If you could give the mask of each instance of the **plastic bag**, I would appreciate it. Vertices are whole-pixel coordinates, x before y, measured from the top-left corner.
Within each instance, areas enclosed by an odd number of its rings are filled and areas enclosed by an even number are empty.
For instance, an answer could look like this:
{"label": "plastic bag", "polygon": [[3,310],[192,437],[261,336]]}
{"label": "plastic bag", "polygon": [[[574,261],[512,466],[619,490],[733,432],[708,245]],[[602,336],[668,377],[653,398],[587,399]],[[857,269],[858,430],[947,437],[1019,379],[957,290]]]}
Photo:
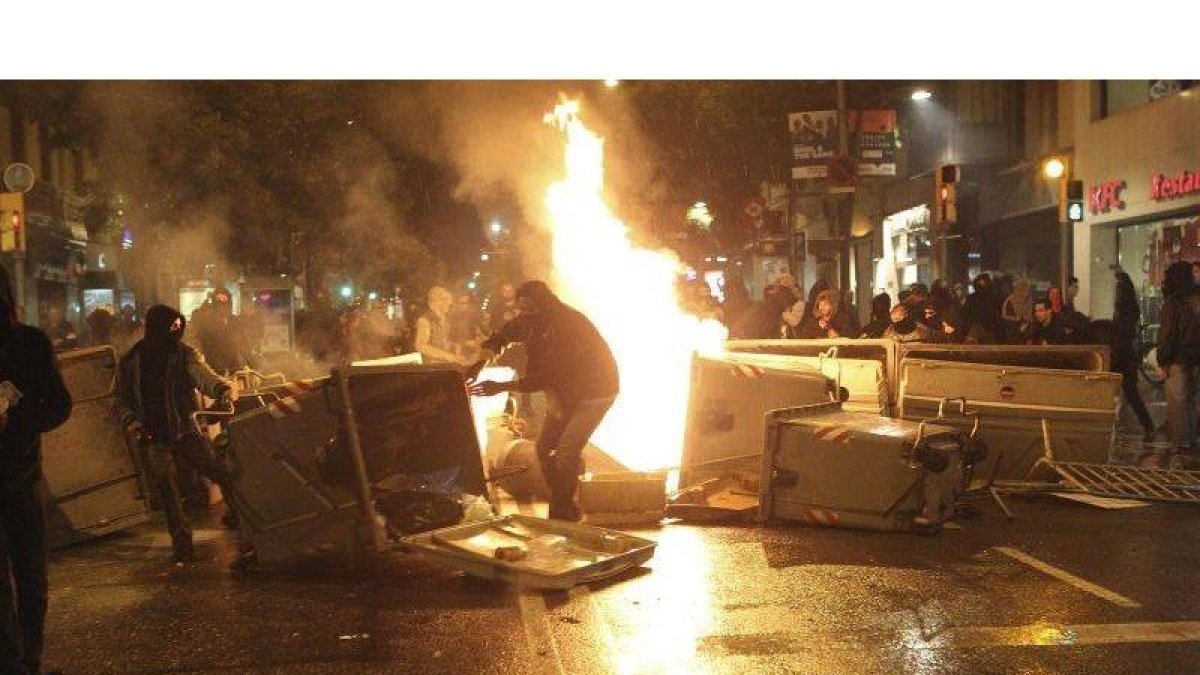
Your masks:
{"label": "plastic bag", "polygon": [[462,510],[462,514],[461,524],[466,524],[485,521],[489,520],[495,517],[490,503],[482,496],[467,494],[463,494],[461,498]]}

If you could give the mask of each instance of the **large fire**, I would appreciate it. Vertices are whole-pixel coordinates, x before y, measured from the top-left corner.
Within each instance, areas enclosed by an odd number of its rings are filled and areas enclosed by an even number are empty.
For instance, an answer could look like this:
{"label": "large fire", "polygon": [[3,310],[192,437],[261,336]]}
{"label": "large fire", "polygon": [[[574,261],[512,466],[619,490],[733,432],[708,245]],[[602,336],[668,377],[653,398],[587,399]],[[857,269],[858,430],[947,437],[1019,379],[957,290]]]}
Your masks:
{"label": "large fire", "polygon": [[671,252],[643,249],[630,243],[628,227],[611,213],[602,195],[604,184],[603,140],[581,123],[578,102],[563,102],[546,116],[546,122],[557,126],[565,136],[565,177],[549,187],[545,198],[552,236],[553,286],[564,300],[587,315],[610,344],[619,365],[622,393],[591,440],[604,451],[633,469],[648,470],[677,466],[681,458],[692,352],[712,353],[721,351],[727,330],[717,321],[691,316],[680,309],[674,287],[681,263]]}

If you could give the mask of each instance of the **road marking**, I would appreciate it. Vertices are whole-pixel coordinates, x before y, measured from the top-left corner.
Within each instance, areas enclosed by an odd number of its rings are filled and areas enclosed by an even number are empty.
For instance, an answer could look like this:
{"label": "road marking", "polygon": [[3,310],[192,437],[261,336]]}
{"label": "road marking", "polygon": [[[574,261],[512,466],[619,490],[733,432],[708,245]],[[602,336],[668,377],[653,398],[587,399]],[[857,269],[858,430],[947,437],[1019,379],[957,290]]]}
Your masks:
{"label": "road marking", "polygon": [[543,596],[535,591],[518,590],[518,603],[528,645],[533,653],[539,666],[536,672],[566,675],[562,660],[547,617],[546,606]]}
{"label": "road marking", "polygon": [[1131,599],[1098,585],[1081,578],[1021,551],[1010,547],[994,547],[997,551],[1005,555],[1083,591],[1122,607],[1135,608],[1140,608],[1141,604]]}
{"label": "road marking", "polygon": [[1102,644],[1191,642],[1200,641],[1200,621],[1180,621],[1113,624],[1081,624],[1077,625],[1035,624],[1024,626],[998,627],[962,627],[950,628],[928,641],[930,648],[1005,646],[1065,646]]}

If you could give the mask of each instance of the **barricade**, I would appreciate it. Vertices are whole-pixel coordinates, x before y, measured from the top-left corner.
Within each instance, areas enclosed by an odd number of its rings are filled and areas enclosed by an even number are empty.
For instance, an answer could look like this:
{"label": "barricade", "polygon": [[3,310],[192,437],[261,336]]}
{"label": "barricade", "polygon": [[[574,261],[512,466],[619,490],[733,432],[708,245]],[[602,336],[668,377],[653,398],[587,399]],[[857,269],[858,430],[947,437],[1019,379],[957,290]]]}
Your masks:
{"label": "barricade", "polygon": [[[1120,375],[1090,370],[1068,370],[915,358],[910,354],[900,362],[902,368],[899,399],[899,416],[909,420],[921,420],[934,415],[942,398],[966,398],[965,411],[979,415],[981,434],[990,450],[989,456],[977,470],[976,477],[987,479],[1018,479],[1027,474],[1042,453],[1043,443],[1041,420],[1050,420],[1056,452],[1063,461],[1105,463],[1108,459],[1115,431]],[[965,428],[971,422],[961,417],[953,426]]]}
{"label": "barricade", "polygon": [[392,363],[358,363],[333,370],[332,377],[283,385],[276,401],[233,418],[229,424],[229,457],[233,474],[232,485],[243,537],[255,548],[259,561],[268,562],[314,554],[377,551],[390,547],[399,536],[427,525],[433,527],[450,523],[410,521],[412,498],[426,496],[435,511],[463,494],[486,499],[488,492],[482,460],[461,375],[454,368]]}
{"label": "barricade", "polygon": [[831,401],[832,382],[818,373],[759,366],[734,360],[695,355],[693,359],[680,482],[681,488],[734,470],[757,474],[763,444],[763,420],[768,412],[775,409]]}
{"label": "barricade", "polygon": [[737,352],[730,351],[725,355],[728,360],[782,370],[791,370],[801,372],[819,373],[833,382],[835,390],[844,393],[848,398],[842,404],[847,411],[889,415],[891,410],[888,380],[886,376],[884,362],[872,359],[854,359],[838,357],[838,346],[831,346],[828,351],[818,356],[806,356]]}
{"label": "barricade", "polygon": [[843,411],[838,404],[823,404],[773,411],[766,420],[766,448],[761,462],[759,520],[786,519],[815,525],[893,531],[931,531],[954,515],[956,501],[964,491],[966,435],[939,424],[910,422],[876,415]]}
{"label": "barricade", "polygon": [[139,468],[122,428],[111,415],[117,360],[116,351],[108,345],[58,354],[59,367],[73,402],[72,414],[65,424],[43,435],[41,442],[43,470],[47,492],[49,545],[54,548],[135,526],[148,520],[147,507],[139,482]]}

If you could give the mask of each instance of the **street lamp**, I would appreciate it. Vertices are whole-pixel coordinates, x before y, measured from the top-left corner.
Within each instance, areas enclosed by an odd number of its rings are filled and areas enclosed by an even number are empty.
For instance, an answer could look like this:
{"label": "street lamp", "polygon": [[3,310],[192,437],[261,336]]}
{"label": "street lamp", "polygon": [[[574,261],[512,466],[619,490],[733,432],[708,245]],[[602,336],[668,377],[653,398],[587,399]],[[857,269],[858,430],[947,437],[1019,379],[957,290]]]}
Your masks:
{"label": "street lamp", "polygon": [[1047,159],[1042,166],[1042,174],[1046,179],[1058,181],[1058,201],[1057,218],[1060,225],[1060,244],[1059,248],[1060,266],[1060,292],[1065,293],[1071,274],[1070,245],[1070,239],[1072,235],[1071,221],[1067,212],[1067,187],[1070,180],[1070,168],[1067,160],[1063,157],[1056,156]]}
{"label": "street lamp", "polygon": [[353,290],[351,285],[343,285],[340,290],[341,297],[348,299],[352,297]]}
{"label": "street lamp", "polygon": [[916,101],[926,101],[932,98],[933,93],[926,89],[916,89],[910,96],[911,100]]}
{"label": "street lamp", "polygon": [[501,233],[503,228],[502,229],[502,224],[498,221],[493,221],[491,224],[491,232],[497,235]]}
{"label": "street lamp", "polygon": [[490,255],[486,253],[482,253],[484,254],[481,254],[480,259],[482,262],[486,262],[490,260]]}
{"label": "street lamp", "polygon": [[1061,158],[1053,157],[1044,162],[1043,167],[1043,175],[1049,179],[1060,179],[1066,174],[1066,164]]}

